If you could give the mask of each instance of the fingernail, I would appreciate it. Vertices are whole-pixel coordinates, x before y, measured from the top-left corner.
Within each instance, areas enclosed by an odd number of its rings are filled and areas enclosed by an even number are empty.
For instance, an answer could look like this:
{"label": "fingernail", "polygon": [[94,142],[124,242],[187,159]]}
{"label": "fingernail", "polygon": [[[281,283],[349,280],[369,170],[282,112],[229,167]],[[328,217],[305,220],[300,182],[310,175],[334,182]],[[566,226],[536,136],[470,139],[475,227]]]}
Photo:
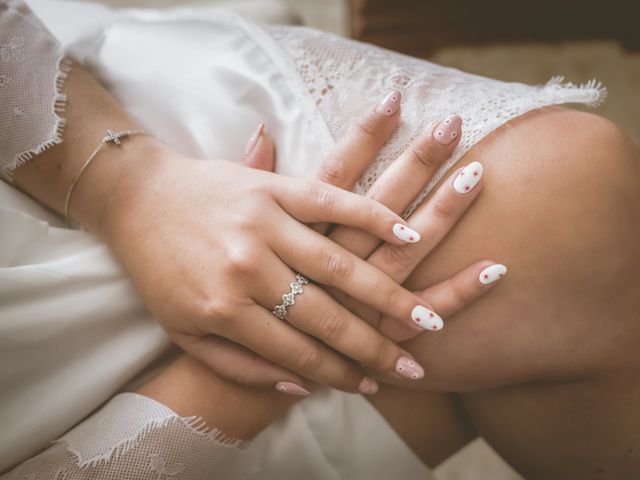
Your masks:
{"label": "fingernail", "polygon": [[482,177],[483,173],[483,166],[478,162],[472,162],[460,171],[454,180],[453,187],[456,192],[463,194],[470,192],[478,183]]}
{"label": "fingernail", "polygon": [[416,380],[424,377],[424,369],[414,360],[408,357],[401,357],[396,363],[395,371],[401,376],[410,379]]}
{"label": "fingernail", "polygon": [[260,123],[257,128],[251,136],[245,148],[244,152],[244,156],[248,156],[253,151],[257,144],[259,139],[264,131],[264,123]]}
{"label": "fingernail", "polygon": [[431,310],[423,306],[419,305],[412,310],[411,316],[413,321],[417,324],[424,329],[429,330],[435,331],[443,329],[443,321],[441,317]]}
{"label": "fingernail", "polygon": [[294,383],[290,382],[279,382],[275,385],[275,389],[283,393],[299,396],[305,396],[310,395],[310,392],[304,388]]}
{"label": "fingernail", "polygon": [[453,115],[443,121],[434,129],[433,134],[434,139],[439,143],[444,146],[450,145],[453,142],[461,135],[461,129],[462,121],[461,117],[457,115]]}
{"label": "fingernail", "polygon": [[378,383],[374,380],[367,377],[365,377],[361,382],[358,389],[362,394],[370,395],[374,394],[378,392],[379,387]]}
{"label": "fingernail", "polygon": [[395,223],[392,229],[394,235],[401,240],[408,243],[414,243],[419,242],[421,238],[420,234],[407,226],[403,225],[399,223]]}
{"label": "fingernail", "polygon": [[387,94],[384,99],[380,102],[376,108],[376,112],[387,116],[391,116],[397,112],[400,106],[401,98],[401,91],[395,90]]}
{"label": "fingernail", "polygon": [[493,264],[480,272],[479,276],[479,280],[482,284],[487,285],[493,283],[497,281],[506,275],[507,271],[507,266],[500,264]]}

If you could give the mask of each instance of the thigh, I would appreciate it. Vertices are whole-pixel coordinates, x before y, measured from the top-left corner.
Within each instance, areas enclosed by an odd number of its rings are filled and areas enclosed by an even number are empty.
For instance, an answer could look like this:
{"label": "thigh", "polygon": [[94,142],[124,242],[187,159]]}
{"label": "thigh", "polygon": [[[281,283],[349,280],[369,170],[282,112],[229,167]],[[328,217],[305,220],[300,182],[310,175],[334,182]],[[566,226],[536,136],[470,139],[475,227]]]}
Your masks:
{"label": "thigh", "polygon": [[638,150],[610,123],[593,115],[560,109],[537,111],[507,125],[471,150],[462,162],[481,161],[485,166],[485,185],[480,199],[437,251],[415,271],[408,284],[417,289],[441,280],[469,262],[488,257],[508,265],[510,271],[504,281],[475,304],[446,321],[445,329],[435,334],[422,335],[405,345],[428,371],[419,387],[432,391],[458,392],[464,411],[482,436],[486,437],[509,462],[530,478],[630,478],[640,470],[637,441],[640,437],[640,414],[632,407],[640,402],[639,359],[636,347],[640,326],[637,317],[640,306],[640,188],[640,166]]}

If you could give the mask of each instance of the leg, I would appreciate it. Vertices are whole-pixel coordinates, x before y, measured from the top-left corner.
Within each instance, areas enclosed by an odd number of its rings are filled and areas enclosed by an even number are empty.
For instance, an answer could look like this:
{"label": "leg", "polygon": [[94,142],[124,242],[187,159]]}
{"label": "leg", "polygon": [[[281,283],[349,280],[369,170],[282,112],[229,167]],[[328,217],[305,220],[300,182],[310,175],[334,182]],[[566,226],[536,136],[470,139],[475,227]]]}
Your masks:
{"label": "leg", "polygon": [[612,124],[594,115],[557,109],[536,112],[510,124],[472,150],[463,161],[481,160],[486,168],[484,194],[446,240],[413,275],[408,284],[417,289],[442,279],[470,261],[489,256],[509,265],[509,276],[499,287],[450,320],[440,334],[419,336],[407,346],[428,371],[421,386],[427,390],[464,392],[459,397],[474,425],[511,463],[529,478],[630,478],[640,470],[638,414],[634,407],[640,398],[640,383],[636,374],[640,361],[636,346],[640,333],[637,313],[640,309],[640,187],[640,153]]}
{"label": "leg", "polygon": [[[637,398],[637,388],[628,382],[615,388],[635,364],[629,358],[633,330],[634,288],[638,278],[633,228],[637,217],[637,152],[610,124],[594,116],[557,109],[533,113],[511,124],[473,149],[464,161],[481,160],[487,168],[485,193],[472,212],[409,281],[416,288],[435,282],[469,261],[488,256],[504,261],[512,268],[507,282],[475,305],[448,321],[447,328],[439,335],[424,335],[409,345],[428,370],[423,387],[431,390],[467,392],[460,399],[473,423],[509,461],[533,478],[576,475],[574,459],[601,458],[618,468],[633,468],[630,450],[612,442],[615,437],[626,442],[634,432],[619,426],[627,417],[616,417],[609,407],[612,401],[622,402]],[[449,396],[432,393],[408,393],[388,386],[371,401],[427,464],[434,466],[474,436],[474,432]],[[248,433],[256,432],[285,410],[288,400],[276,398],[257,407]],[[559,420],[567,418],[580,427],[558,432]],[[556,460],[548,451],[562,446],[567,453]],[[206,388],[203,393],[214,409],[220,405]],[[181,409],[162,396],[158,398],[185,415],[194,411]],[[600,411],[600,423],[585,420]],[[581,438],[601,438],[588,447]],[[561,407],[569,402],[573,405],[570,416]],[[239,436],[248,437],[234,425],[228,426]],[[510,225],[505,232],[487,225]],[[532,242],[536,230],[548,233]],[[224,415],[212,415],[212,424]],[[624,452],[623,458],[616,458],[616,452]],[[251,398],[257,394],[242,391]]]}

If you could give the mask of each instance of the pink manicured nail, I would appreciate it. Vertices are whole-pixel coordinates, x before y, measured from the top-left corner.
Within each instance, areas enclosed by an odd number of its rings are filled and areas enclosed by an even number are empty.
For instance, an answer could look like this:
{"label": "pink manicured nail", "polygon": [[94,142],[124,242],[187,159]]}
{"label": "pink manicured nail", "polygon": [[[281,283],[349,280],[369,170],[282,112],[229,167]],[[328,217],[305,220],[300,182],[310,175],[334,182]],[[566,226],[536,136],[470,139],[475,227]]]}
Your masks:
{"label": "pink manicured nail", "polygon": [[376,112],[387,116],[391,116],[395,114],[398,110],[400,106],[401,98],[401,91],[394,90],[386,95],[386,96],[380,103],[376,108]]}
{"label": "pink manicured nail", "polygon": [[433,138],[439,143],[444,146],[450,145],[453,142],[460,137],[462,121],[461,117],[457,115],[453,115],[440,123],[433,131]]}
{"label": "pink manicured nail", "polygon": [[375,380],[365,377],[361,382],[358,389],[362,394],[371,395],[377,393],[379,389],[379,385]]}
{"label": "pink manicured nail", "polygon": [[408,243],[414,243],[419,242],[421,238],[420,234],[407,226],[403,225],[399,223],[395,223],[392,228],[392,231],[395,236],[401,240]]}
{"label": "pink manicured nail", "polygon": [[257,144],[259,139],[264,131],[264,123],[260,123],[257,128],[251,136],[245,148],[244,156],[248,156],[253,151]]}
{"label": "pink manicured nail", "polygon": [[408,357],[402,357],[397,361],[395,369],[398,374],[403,377],[410,379],[416,380],[424,377],[424,369],[414,360]]}
{"label": "pink manicured nail", "polygon": [[286,382],[279,382],[275,385],[275,389],[283,393],[299,396],[305,396],[310,395],[310,392],[304,388],[294,383],[284,381]]}
{"label": "pink manicured nail", "polygon": [[483,167],[481,163],[477,162],[472,162],[460,171],[453,181],[453,187],[455,191],[461,194],[469,193],[479,182],[483,174]]}
{"label": "pink manicured nail", "polygon": [[488,285],[493,283],[497,281],[506,275],[507,271],[507,266],[500,264],[493,264],[480,272],[479,277],[479,281],[484,285]]}

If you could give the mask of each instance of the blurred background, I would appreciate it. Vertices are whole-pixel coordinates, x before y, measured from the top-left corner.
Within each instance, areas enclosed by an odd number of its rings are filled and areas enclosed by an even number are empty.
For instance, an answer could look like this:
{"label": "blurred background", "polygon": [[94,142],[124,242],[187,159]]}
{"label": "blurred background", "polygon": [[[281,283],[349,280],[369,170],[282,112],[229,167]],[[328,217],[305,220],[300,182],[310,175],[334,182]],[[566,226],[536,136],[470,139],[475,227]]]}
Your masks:
{"label": "blurred background", "polygon": [[[156,8],[180,5],[215,5],[265,22],[306,25],[367,42],[477,74],[509,81],[542,84],[558,74],[577,84],[596,78],[608,88],[609,94],[606,103],[596,111],[619,124],[636,143],[640,143],[640,0],[610,0],[606,2],[591,0],[458,0],[451,1],[419,0],[202,0],[198,1],[162,0],[101,0],[105,4],[116,7],[146,6]],[[495,454],[483,440],[477,440],[436,469],[437,480],[522,480],[519,476]]]}

